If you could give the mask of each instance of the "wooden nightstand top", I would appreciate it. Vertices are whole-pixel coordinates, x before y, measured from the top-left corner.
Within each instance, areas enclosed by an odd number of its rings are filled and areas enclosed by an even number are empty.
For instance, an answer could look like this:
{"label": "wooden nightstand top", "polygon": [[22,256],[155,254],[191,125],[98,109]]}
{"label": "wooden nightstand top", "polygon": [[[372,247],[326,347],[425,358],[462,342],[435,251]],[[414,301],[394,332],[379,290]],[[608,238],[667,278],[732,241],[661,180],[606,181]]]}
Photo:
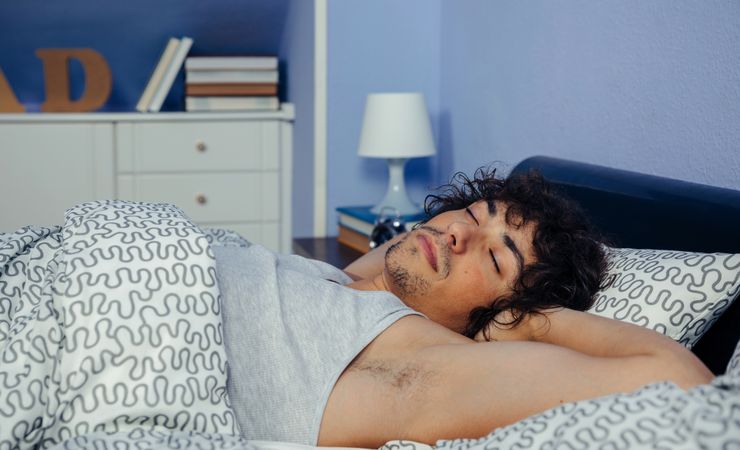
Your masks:
{"label": "wooden nightstand top", "polygon": [[333,237],[327,238],[298,238],[293,240],[293,249],[296,254],[306,257],[323,261],[342,269],[361,256],[362,253],[341,244]]}

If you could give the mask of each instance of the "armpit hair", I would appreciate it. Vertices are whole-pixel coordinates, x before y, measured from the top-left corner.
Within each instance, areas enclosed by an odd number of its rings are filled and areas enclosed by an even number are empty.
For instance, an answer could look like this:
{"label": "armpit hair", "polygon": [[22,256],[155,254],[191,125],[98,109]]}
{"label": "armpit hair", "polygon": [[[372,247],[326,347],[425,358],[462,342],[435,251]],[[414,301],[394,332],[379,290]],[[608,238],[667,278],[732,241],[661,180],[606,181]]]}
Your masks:
{"label": "armpit hair", "polygon": [[385,361],[375,360],[369,360],[367,361],[359,361],[348,368],[348,370],[362,372],[383,380],[387,380],[390,385],[400,390],[407,390],[414,386],[418,387],[423,386],[424,382],[433,375],[433,371],[427,368],[423,368],[419,364],[409,363],[396,364]]}

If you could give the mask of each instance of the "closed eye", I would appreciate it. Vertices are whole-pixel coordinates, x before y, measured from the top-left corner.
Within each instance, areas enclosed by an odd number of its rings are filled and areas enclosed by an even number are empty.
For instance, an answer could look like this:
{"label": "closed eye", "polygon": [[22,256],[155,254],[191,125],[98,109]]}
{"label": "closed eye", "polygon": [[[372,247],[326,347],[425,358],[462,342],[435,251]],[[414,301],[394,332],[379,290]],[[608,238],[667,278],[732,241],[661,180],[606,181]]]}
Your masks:
{"label": "closed eye", "polygon": [[[499,275],[501,272],[497,260],[492,250],[489,249],[489,253],[490,255],[496,270]],[[465,209],[467,214],[469,214],[471,218],[475,221],[476,225],[479,225],[479,222],[475,216],[470,209],[466,207]]]}
{"label": "closed eye", "polygon": [[501,272],[495,256],[492,250],[489,249],[489,253],[492,259],[497,272],[500,274]]}
{"label": "closed eye", "polygon": [[477,219],[470,209],[471,208],[466,207],[465,209],[466,213],[470,215],[475,222],[477,226],[479,223]]}

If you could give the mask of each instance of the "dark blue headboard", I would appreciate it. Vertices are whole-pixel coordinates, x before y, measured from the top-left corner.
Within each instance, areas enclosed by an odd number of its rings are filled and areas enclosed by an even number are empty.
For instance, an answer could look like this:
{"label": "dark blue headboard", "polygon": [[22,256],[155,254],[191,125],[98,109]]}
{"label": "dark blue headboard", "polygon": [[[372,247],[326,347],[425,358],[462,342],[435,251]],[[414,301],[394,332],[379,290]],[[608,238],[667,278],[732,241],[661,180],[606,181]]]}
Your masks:
{"label": "dark blue headboard", "polygon": [[[612,245],[619,247],[665,249],[711,252],[740,253],[740,191],[720,188],[550,157],[536,156],[524,160],[513,169],[513,174],[535,169],[583,207],[594,223],[606,236]],[[730,356],[740,336],[740,301],[736,301],[698,343],[693,350],[714,373],[723,373]]]}

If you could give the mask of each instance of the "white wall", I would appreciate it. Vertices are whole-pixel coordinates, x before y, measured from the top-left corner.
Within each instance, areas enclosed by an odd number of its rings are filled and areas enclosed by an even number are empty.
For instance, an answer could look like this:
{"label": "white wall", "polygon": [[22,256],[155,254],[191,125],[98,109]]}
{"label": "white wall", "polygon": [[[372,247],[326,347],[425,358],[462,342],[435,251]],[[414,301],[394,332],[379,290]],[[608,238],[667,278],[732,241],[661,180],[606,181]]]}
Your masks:
{"label": "white wall", "polygon": [[282,68],[285,96],[295,107],[293,168],[292,229],[294,237],[313,236],[313,215],[314,201],[313,194],[314,178],[313,149],[314,126],[314,2],[306,0],[291,0],[287,5],[286,23],[281,41],[280,60],[286,62]]}

